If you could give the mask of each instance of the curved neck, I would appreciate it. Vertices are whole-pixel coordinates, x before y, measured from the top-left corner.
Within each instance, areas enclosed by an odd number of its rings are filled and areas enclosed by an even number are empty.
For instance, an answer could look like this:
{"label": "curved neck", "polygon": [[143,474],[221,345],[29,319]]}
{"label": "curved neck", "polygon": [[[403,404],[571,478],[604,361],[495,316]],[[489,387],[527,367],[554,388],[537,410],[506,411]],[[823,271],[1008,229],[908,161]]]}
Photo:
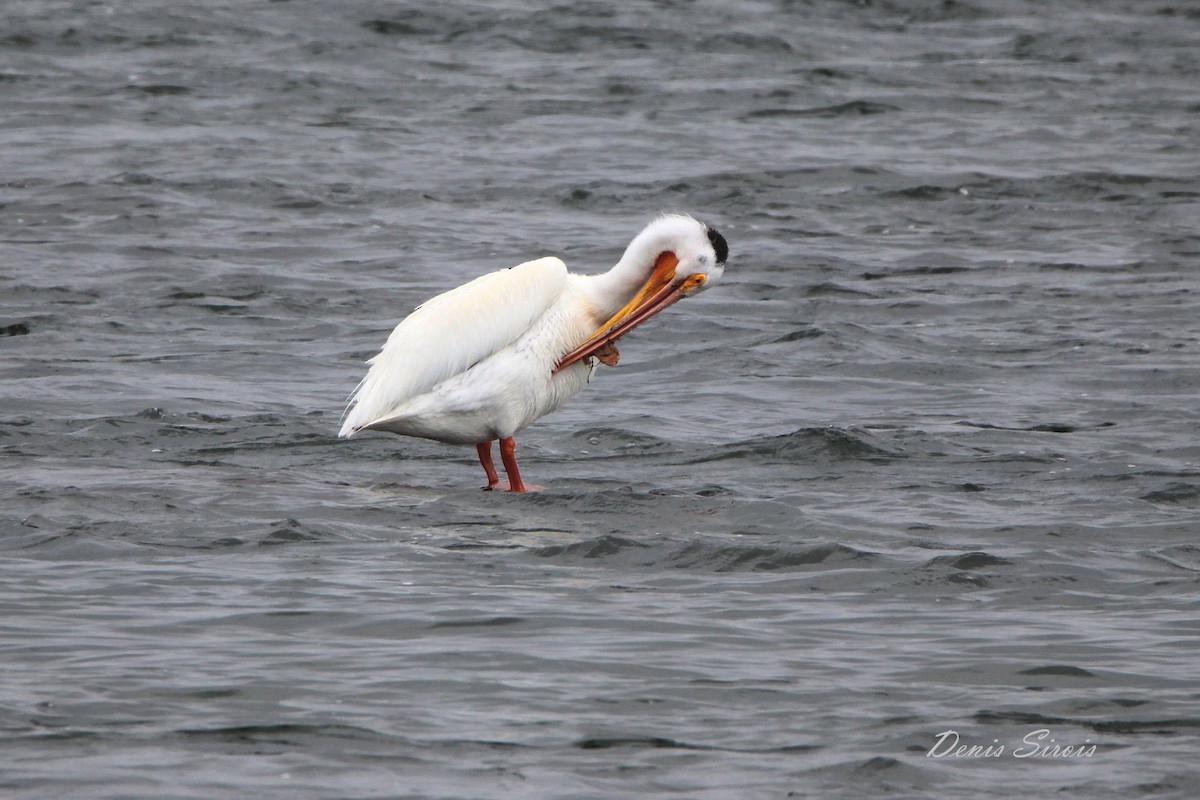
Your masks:
{"label": "curved neck", "polygon": [[644,230],[642,234],[635,238],[626,249],[620,260],[608,272],[588,276],[591,299],[601,313],[607,317],[622,307],[638,293],[649,279],[655,268],[658,256],[669,249],[659,236],[647,236]]}
{"label": "curved neck", "polygon": [[624,257],[607,272],[589,276],[593,298],[600,311],[607,315],[613,313],[634,297],[645,283],[653,267],[653,259],[644,260],[632,258],[628,250]]}

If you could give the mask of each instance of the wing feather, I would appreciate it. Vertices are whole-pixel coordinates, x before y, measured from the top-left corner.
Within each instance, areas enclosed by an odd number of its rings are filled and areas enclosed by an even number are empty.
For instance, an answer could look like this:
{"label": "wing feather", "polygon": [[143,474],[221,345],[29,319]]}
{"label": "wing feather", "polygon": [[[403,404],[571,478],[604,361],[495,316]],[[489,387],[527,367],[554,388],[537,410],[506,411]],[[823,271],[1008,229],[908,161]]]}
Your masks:
{"label": "wing feather", "polygon": [[566,286],[567,268],[559,258],[548,257],[490,273],[428,300],[397,325],[379,354],[369,360],[370,370],[352,395],[339,436],[347,436],[390,414],[395,408],[516,341],[558,298]]}

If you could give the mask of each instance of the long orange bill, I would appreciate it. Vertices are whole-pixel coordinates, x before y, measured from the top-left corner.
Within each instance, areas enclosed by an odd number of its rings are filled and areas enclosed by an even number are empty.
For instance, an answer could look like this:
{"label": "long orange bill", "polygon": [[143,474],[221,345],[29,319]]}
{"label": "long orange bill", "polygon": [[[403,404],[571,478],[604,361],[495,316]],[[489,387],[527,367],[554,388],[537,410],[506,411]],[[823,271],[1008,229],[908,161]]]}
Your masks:
{"label": "long orange bill", "polygon": [[614,325],[591,337],[584,343],[560,359],[551,374],[555,373],[577,362],[594,354],[607,344],[615,341],[663,310],[686,296],[685,291],[667,284],[647,298],[645,302]]}

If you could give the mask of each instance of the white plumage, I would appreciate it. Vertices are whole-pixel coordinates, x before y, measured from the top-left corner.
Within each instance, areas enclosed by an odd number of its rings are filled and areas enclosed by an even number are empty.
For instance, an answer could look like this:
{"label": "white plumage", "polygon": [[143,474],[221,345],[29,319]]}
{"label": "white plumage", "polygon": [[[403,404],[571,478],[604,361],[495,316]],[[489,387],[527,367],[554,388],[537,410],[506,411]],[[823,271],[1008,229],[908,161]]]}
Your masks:
{"label": "white plumage", "polygon": [[512,490],[524,491],[512,452],[512,435],[569,399],[585,386],[597,362],[616,363],[615,340],[676,300],[709,285],[722,275],[727,248],[720,234],[688,216],[669,215],[654,221],[634,239],[617,265],[601,275],[573,275],[559,258],[542,258],[482,276],[426,301],[396,327],[352,396],[339,436],[347,437],[363,430],[378,430],[460,444],[476,444],[491,488],[500,482],[491,463],[490,442],[499,439]]}
{"label": "white plumage", "polygon": [[[443,383],[507,349],[531,329],[563,295],[568,276],[565,264],[558,258],[544,258],[482,276],[435,297],[418,307],[394,329],[380,353],[369,361],[371,368],[351,399],[353,406],[347,415],[339,435],[348,436],[360,430],[403,428],[407,406]],[[454,438],[449,430],[446,437],[427,437],[467,444],[482,440],[472,433]]]}

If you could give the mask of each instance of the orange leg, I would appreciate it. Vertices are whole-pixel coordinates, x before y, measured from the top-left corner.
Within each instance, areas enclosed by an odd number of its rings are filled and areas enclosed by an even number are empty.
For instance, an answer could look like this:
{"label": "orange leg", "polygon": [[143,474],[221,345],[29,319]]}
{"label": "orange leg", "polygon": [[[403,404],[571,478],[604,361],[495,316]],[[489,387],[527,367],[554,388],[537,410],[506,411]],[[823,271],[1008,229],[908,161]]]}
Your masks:
{"label": "orange leg", "polygon": [[477,444],[477,454],[484,469],[488,480],[488,485],[483,490],[493,490],[499,483],[499,478],[492,459],[491,450],[491,441],[483,442]]}
{"label": "orange leg", "polygon": [[515,440],[511,437],[499,439],[502,462],[509,480],[509,490],[515,492],[525,492],[526,488],[522,481],[515,458]]}

